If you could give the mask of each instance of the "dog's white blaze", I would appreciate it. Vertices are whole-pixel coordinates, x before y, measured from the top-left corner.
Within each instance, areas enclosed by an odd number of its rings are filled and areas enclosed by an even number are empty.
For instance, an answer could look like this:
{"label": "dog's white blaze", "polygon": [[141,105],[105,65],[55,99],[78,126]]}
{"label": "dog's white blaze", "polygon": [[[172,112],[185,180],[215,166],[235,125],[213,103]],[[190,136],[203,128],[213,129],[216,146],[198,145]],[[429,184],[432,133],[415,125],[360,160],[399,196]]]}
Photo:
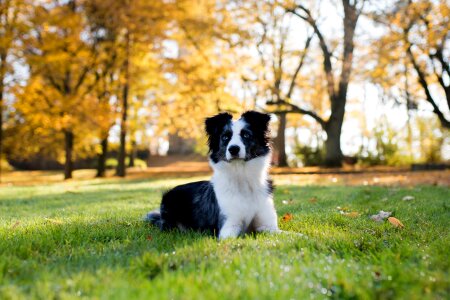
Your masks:
{"label": "dog's white blaze", "polygon": [[269,170],[271,153],[267,155],[255,158],[247,162],[238,160],[238,161],[227,162],[221,161],[217,163],[210,161],[211,166],[214,172],[213,176],[211,180],[217,198],[221,213],[225,216],[225,222],[219,233],[219,238],[236,237],[242,230],[246,230],[252,223],[257,231],[265,231],[278,232],[277,217],[271,193],[267,190],[268,170]]}
{"label": "dog's white blaze", "polygon": [[230,147],[234,145],[239,147],[240,149],[238,158],[239,157],[240,159],[244,159],[246,155],[245,146],[242,141],[241,135],[240,134],[243,128],[245,127],[246,123],[244,120],[240,119],[238,120],[233,122],[232,127],[232,131],[233,133],[231,139],[228,144],[226,154],[226,160],[230,160],[232,157],[229,151],[228,151]]}

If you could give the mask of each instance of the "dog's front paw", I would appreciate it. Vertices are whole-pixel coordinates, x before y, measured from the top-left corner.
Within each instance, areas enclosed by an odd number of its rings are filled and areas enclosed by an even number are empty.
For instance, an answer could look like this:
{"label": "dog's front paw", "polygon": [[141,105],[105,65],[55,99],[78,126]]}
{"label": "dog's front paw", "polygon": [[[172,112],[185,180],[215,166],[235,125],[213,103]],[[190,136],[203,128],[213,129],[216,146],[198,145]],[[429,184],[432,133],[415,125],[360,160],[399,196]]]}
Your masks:
{"label": "dog's front paw", "polygon": [[270,226],[263,225],[262,226],[258,226],[256,229],[257,232],[263,232],[276,233],[280,233],[281,231],[277,226],[269,225]]}
{"label": "dog's front paw", "polygon": [[221,229],[219,233],[219,240],[221,240],[229,238],[234,238],[238,237],[241,233],[242,229],[242,226],[240,225],[231,225],[225,224]]}

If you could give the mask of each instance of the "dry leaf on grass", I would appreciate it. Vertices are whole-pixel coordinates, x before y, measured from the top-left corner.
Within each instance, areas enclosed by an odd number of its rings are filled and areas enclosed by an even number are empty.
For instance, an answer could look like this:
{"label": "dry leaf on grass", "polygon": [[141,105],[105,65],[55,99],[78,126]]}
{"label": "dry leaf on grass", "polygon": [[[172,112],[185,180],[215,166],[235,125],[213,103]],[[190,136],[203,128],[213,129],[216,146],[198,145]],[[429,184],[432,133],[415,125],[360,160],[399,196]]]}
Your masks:
{"label": "dry leaf on grass", "polygon": [[416,199],[412,196],[409,195],[404,197],[401,199],[404,201],[410,201]]}
{"label": "dry leaf on grass", "polygon": [[380,210],[378,214],[372,215],[370,218],[375,221],[380,222],[391,216],[392,213],[390,212]]}
{"label": "dry leaf on grass", "polygon": [[311,197],[308,201],[311,203],[316,203],[318,201],[317,197]]}
{"label": "dry leaf on grass", "polygon": [[359,216],[359,213],[355,211],[351,212],[344,212],[343,215],[346,215],[344,216],[355,218]]}
{"label": "dry leaf on grass", "polygon": [[16,221],[11,227],[11,229],[15,229],[20,223],[20,221]]}
{"label": "dry leaf on grass", "polygon": [[45,221],[49,223],[56,224],[54,225],[59,225],[63,224],[63,222],[59,220],[49,218],[45,218]]}
{"label": "dry leaf on grass", "polygon": [[356,211],[350,211],[350,209],[346,207],[341,208],[341,207],[338,206],[337,208],[340,214],[344,215],[345,216],[355,218],[359,216],[360,214]]}
{"label": "dry leaf on grass", "polygon": [[388,220],[394,227],[399,228],[403,228],[404,226],[401,221],[394,217],[389,217]]}
{"label": "dry leaf on grass", "polygon": [[337,206],[336,209],[341,212],[345,212],[349,211],[349,208],[347,207],[343,207]]}
{"label": "dry leaf on grass", "polygon": [[283,216],[282,220],[285,222],[287,222],[293,219],[293,215],[291,213],[287,213]]}

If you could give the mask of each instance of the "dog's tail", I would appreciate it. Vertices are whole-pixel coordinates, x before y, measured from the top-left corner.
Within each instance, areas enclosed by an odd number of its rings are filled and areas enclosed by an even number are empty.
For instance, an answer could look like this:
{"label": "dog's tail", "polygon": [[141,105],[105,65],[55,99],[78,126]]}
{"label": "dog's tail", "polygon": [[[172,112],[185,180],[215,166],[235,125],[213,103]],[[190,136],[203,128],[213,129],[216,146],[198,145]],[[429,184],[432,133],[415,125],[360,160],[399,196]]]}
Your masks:
{"label": "dog's tail", "polygon": [[160,210],[155,210],[150,212],[145,216],[144,221],[150,222],[152,224],[159,227],[160,228],[162,228],[162,220]]}

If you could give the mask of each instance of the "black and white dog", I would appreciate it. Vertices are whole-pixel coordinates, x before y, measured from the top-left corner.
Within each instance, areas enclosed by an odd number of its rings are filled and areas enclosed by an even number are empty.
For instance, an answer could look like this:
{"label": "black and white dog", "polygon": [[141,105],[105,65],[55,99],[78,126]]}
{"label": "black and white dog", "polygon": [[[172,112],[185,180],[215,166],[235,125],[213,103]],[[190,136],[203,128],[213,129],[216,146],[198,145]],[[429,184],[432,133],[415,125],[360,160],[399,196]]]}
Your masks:
{"label": "black and white dog", "polygon": [[270,165],[271,155],[269,140],[269,115],[253,111],[247,111],[236,121],[232,121],[232,116],[226,112],[206,119],[205,124],[208,140],[210,159],[210,164],[214,172],[211,180],[194,182],[178,186],[167,192],[163,196],[159,211],[150,212],[147,216],[147,220],[165,230],[176,228],[206,231],[216,235],[221,239],[238,236],[248,232],[258,232],[262,231],[279,232],[276,213],[273,202],[273,188],[268,173]]}

